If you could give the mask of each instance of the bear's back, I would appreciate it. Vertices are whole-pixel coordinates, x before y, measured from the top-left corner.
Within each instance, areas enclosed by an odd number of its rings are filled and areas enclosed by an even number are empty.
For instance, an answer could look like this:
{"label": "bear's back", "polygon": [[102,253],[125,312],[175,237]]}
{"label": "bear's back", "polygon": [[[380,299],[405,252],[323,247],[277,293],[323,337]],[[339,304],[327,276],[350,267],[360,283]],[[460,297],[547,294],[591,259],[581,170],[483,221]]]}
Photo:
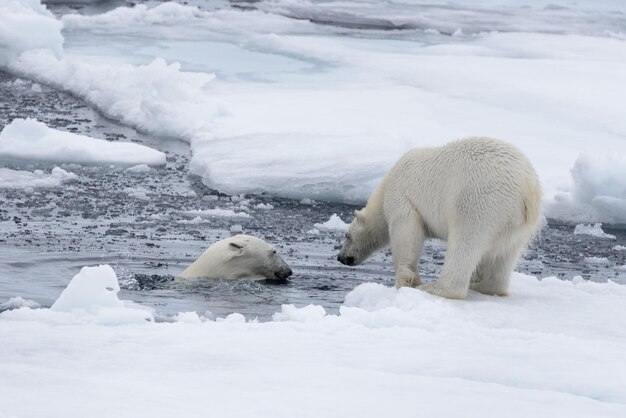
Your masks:
{"label": "bear's back", "polygon": [[424,148],[416,148],[406,153],[391,170],[385,180],[385,197],[387,211],[391,211],[404,197],[408,198],[411,204],[439,236],[443,237],[447,236],[448,222],[461,216],[467,216],[472,212],[481,211],[497,204],[501,213],[518,213],[523,204],[523,190],[530,188],[540,190],[538,179],[533,167],[523,153],[513,145],[497,139],[478,137],[472,137],[454,141],[440,147]]}

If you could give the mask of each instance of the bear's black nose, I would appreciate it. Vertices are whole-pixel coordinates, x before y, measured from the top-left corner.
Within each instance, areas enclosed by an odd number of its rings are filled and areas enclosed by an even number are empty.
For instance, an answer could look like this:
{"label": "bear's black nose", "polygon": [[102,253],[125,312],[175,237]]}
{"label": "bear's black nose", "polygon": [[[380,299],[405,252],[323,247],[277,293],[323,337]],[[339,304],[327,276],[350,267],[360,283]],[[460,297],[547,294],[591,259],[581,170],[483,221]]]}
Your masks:
{"label": "bear's black nose", "polygon": [[347,256],[347,257],[339,255],[337,258],[338,261],[345,265],[352,266],[356,265],[355,264],[355,260],[354,257],[351,256]]}
{"label": "bear's black nose", "polygon": [[276,278],[279,279],[283,280],[288,278],[289,277],[294,273],[292,271],[289,267],[289,269],[276,272],[275,275]]}

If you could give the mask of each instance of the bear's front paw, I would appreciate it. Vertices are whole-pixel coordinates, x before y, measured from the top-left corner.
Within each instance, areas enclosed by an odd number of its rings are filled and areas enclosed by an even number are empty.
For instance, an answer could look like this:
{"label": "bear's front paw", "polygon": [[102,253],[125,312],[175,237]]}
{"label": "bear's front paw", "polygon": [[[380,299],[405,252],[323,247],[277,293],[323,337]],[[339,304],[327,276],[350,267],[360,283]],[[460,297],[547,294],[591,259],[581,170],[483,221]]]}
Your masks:
{"label": "bear's front paw", "polygon": [[410,275],[412,276],[396,277],[395,288],[406,287],[418,288],[421,284],[421,280],[419,276],[420,275]]}
{"label": "bear's front paw", "polygon": [[464,299],[466,296],[466,292],[459,292],[452,289],[445,288],[441,286],[436,282],[429,283],[423,284],[417,287],[420,290],[439,296],[451,299]]}

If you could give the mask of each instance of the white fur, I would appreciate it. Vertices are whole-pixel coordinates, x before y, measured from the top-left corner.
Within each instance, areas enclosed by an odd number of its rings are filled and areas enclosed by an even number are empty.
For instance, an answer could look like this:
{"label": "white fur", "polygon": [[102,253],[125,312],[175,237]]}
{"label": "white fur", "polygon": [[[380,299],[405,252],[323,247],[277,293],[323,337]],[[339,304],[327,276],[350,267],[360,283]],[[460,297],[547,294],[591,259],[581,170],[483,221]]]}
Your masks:
{"label": "white fur", "polygon": [[[509,279],[521,252],[537,232],[540,220],[541,190],[536,173],[527,158],[515,147],[505,142],[487,138],[467,138],[434,148],[417,148],[404,155],[387,174],[362,211],[357,211],[338,259],[347,264],[360,264],[374,251],[390,243],[395,267],[396,286],[413,286],[449,298],[465,298],[469,288],[486,294],[507,295]],[[447,254],[441,274],[435,282],[422,285],[417,268],[423,242],[427,237],[448,240]]]}
{"label": "white fur", "polygon": [[213,278],[234,279],[248,277],[261,277],[269,279],[284,279],[291,274],[291,270],[287,264],[277,253],[271,245],[258,238],[247,235],[238,235],[219,241],[210,246],[196,261],[181,273],[180,278]]}

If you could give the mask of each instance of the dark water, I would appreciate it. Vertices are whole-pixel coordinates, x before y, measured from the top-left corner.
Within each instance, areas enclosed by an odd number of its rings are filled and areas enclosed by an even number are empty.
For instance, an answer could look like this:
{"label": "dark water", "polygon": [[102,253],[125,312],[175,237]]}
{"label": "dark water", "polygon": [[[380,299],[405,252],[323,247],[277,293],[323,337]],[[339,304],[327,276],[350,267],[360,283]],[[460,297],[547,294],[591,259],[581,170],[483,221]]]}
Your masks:
{"label": "dark water", "polygon": [[[0,71],[0,129],[17,117],[35,117],[49,126],[115,141],[139,142],[166,152],[168,165],[142,173],[128,173],[124,167],[63,165],[64,169],[77,175],[79,180],[53,189],[12,190],[0,189],[0,303],[16,295],[49,306],[81,267],[87,265],[110,264],[118,274],[123,289],[120,297],[154,307],[159,314],[166,316],[182,311],[210,312],[216,317],[239,311],[249,318],[267,319],[284,304],[319,304],[334,313],[349,291],[362,282],[394,283],[389,251],[384,251],[362,266],[351,268],[339,264],[335,259],[342,235],[335,232],[309,233],[314,223],[325,222],[335,212],[345,220],[352,219],[353,206],[320,202],[309,203],[263,196],[227,196],[204,186],[197,177],[188,175],[189,149],[186,143],[144,135],[102,117],[78,99],[44,86],[36,87]],[[626,251],[613,251],[615,244],[626,245],[626,229],[618,227],[603,229],[617,236],[617,241],[572,234],[575,226],[552,222],[521,262],[519,270],[542,277],[555,275],[564,279],[579,275],[594,281],[614,280],[626,284],[626,272],[616,267],[626,264]],[[294,270],[294,275],[284,283],[218,280],[190,287],[173,286],[169,279],[179,273],[215,240],[228,237],[232,225],[240,225],[243,232],[263,238],[274,245]],[[425,248],[420,269],[425,278],[435,278],[443,262],[446,247],[440,242],[428,242]],[[216,207],[249,213],[249,218],[216,217],[195,221],[183,211]],[[56,165],[45,163],[2,161],[0,166],[23,170],[42,169],[48,171]],[[585,257],[607,257],[608,264],[589,264],[584,262]],[[256,208],[261,204],[272,205],[273,209]]]}

